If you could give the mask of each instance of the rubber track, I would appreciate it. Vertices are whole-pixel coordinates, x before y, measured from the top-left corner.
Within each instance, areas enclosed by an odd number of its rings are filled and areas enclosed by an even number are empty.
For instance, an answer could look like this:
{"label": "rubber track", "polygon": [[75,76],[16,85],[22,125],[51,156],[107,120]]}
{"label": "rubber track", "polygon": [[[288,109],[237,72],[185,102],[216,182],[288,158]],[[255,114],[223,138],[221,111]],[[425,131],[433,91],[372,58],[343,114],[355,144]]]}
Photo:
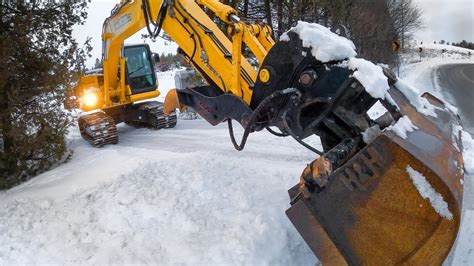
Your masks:
{"label": "rubber track", "polygon": [[118,134],[115,122],[113,118],[102,112],[98,112],[91,114],[85,115],[79,118],[79,126],[82,137],[89,142],[92,146],[97,147],[101,147],[107,144],[118,144]]}
{"label": "rubber track", "polygon": [[156,117],[155,125],[157,125],[153,127],[157,129],[166,128],[174,128],[177,123],[177,115],[175,111],[173,111],[168,115],[170,116],[165,117],[163,111],[164,106],[160,105],[159,107],[151,109],[150,112],[152,114]]}
{"label": "rubber track", "polygon": [[146,121],[127,121],[126,123],[137,128],[144,127],[153,129],[158,130],[164,128],[172,128],[176,126],[177,122],[177,115],[175,111],[171,112],[168,117],[165,117],[163,110],[164,107],[162,103],[157,103],[157,105],[153,107],[144,107],[144,110],[148,113]]}

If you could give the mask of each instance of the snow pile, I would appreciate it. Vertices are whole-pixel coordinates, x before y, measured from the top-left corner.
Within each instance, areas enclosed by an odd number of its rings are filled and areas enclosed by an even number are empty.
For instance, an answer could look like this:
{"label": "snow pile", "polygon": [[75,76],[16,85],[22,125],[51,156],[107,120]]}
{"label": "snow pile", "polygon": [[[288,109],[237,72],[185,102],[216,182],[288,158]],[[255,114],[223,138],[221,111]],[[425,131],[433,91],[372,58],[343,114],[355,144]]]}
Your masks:
{"label": "snow pile", "polygon": [[283,265],[296,264],[308,264],[314,258],[286,217],[284,211],[288,206],[287,189],[296,182],[295,172],[302,171],[282,162],[276,168],[272,161],[264,159],[255,164],[252,158],[241,158],[236,165],[235,157],[212,152],[185,153],[177,160],[160,156],[136,165],[136,169],[102,185],[75,193],[62,200],[56,200],[53,194],[40,197],[17,197],[0,205],[0,264],[69,264],[82,263],[90,265],[101,264],[200,264],[246,264],[250,265],[273,264]]}
{"label": "snow pile", "polygon": [[[322,62],[327,62],[335,60],[341,60],[357,56],[353,42],[330,31],[330,29],[318,24],[299,21],[297,25],[289,30],[298,34],[303,43],[303,47],[311,48],[313,56],[318,60]],[[289,41],[290,39],[287,32],[280,37],[280,41]]]}
{"label": "snow pile", "polygon": [[[459,265],[472,266],[474,261],[474,249],[473,245],[474,241],[474,211],[470,211],[465,212],[462,216],[461,228],[458,234],[458,242],[454,251],[455,255],[453,256],[453,260],[451,264],[442,264],[445,265],[450,265],[457,266]],[[465,208],[465,206],[462,207]]]}
{"label": "snow pile", "polygon": [[441,216],[449,220],[452,220],[453,216],[449,210],[448,205],[442,196],[437,192],[434,189],[426,179],[421,173],[415,170],[411,166],[407,166],[406,170],[408,173],[413,183],[420,194],[424,199],[428,199],[431,205],[436,212]]}
{"label": "snow pile", "polygon": [[[388,84],[388,79],[384,74],[381,66],[376,65],[369,61],[355,57],[357,54],[353,42],[330,31],[330,29],[318,24],[299,21],[297,25],[289,30],[297,33],[304,46],[312,49],[312,54],[318,61],[325,62],[343,60],[348,59],[340,64],[341,67],[347,67],[354,71],[353,75],[364,87],[369,94],[375,98],[381,99],[385,99],[395,106],[398,107],[388,92],[390,88]],[[289,41],[288,31],[280,37],[280,41]]]}
{"label": "snow pile", "polygon": [[388,93],[389,88],[390,90],[387,77],[384,75],[383,70],[380,66],[376,65],[371,62],[364,59],[356,58],[349,58],[348,65],[349,69],[354,70],[353,76],[363,85],[365,89],[372,97],[380,99],[385,99],[390,96]]}
{"label": "snow pile", "polygon": [[395,85],[405,96],[409,101],[418,111],[419,112],[425,115],[430,116],[437,117],[437,114],[435,112],[435,106],[431,105],[427,99],[422,97],[417,89],[403,81],[403,80],[399,79]]}

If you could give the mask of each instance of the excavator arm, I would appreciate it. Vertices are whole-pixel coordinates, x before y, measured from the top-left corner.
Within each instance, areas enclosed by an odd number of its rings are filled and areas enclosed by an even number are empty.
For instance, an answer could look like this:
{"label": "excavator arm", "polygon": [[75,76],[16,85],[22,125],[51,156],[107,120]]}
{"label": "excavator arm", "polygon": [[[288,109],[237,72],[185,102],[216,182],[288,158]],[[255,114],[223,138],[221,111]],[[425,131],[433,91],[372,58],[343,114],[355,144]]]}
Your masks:
{"label": "excavator arm", "polygon": [[[410,88],[389,71],[364,60],[356,58],[352,43],[321,26],[302,23],[284,35],[283,40],[275,43],[270,28],[262,24],[249,24],[241,20],[234,9],[215,0],[122,0],[103,25],[103,96],[106,107],[134,102],[126,80],[124,40],[145,27],[151,37],[157,37],[162,30],[179,45],[179,50],[210,85],[169,91],[162,112],[168,116],[175,108],[190,107],[212,125],[227,122],[232,143],[237,150],[242,150],[250,133],[265,129],[276,136],[289,136],[319,156],[303,170],[299,183],[289,190],[291,207],[286,213],[312,250],[324,264],[423,264],[441,264],[450,251],[459,229],[463,191],[462,184],[463,175],[459,133],[460,119],[445,103],[428,94],[421,98]],[[245,130],[240,143],[234,138],[232,121],[238,121]],[[320,136],[323,149],[319,151],[303,140],[313,135]],[[377,102],[385,107],[385,114],[373,119],[368,113]],[[244,46],[249,49],[258,63],[252,65],[242,53]],[[226,25],[225,34],[207,14],[212,13]]]}
{"label": "excavator arm", "polygon": [[[103,64],[104,69],[105,91],[121,95],[121,101],[125,103],[126,91],[125,84],[119,84],[126,77],[116,78],[120,68],[124,68],[125,60],[121,51],[123,42],[128,38],[143,28],[147,28],[151,37],[156,37],[162,31],[166,32],[172,40],[179,45],[180,51],[218,92],[230,93],[250,103],[252,95],[252,88],[255,83],[257,73],[254,68],[242,54],[242,44],[247,45],[258,61],[262,62],[269,50],[274,44],[268,26],[247,24],[240,21],[235,10],[214,0],[191,1],[158,1],[144,0],[132,1],[126,0],[117,5],[110,16],[104,23],[102,36],[104,53]],[[203,8],[208,9],[228,25],[230,40],[226,35],[207,15]],[[111,98],[106,95],[105,99]]]}

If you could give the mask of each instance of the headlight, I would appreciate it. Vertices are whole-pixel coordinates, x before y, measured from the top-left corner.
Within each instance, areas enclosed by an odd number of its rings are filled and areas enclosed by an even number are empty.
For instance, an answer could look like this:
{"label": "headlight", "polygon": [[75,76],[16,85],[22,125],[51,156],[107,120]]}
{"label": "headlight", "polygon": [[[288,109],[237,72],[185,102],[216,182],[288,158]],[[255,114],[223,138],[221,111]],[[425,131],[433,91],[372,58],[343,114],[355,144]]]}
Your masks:
{"label": "headlight", "polygon": [[82,102],[85,106],[90,107],[94,107],[98,104],[99,98],[97,92],[94,90],[85,90],[83,95]]}

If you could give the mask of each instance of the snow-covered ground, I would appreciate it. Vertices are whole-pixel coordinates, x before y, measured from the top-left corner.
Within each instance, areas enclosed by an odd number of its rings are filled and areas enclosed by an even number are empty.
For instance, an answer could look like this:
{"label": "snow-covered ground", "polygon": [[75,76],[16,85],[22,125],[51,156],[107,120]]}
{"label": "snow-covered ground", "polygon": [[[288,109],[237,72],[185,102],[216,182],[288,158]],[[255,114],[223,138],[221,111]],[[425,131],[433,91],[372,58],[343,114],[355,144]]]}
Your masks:
{"label": "snow-covered ground", "polygon": [[[80,138],[76,127],[69,133],[74,152],[70,161],[23,184],[6,192],[0,192],[0,265],[35,263],[80,264],[140,263],[157,264],[237,264],[314,265],[316,259],[284,214],[289,205],[287,190],[295,184],[307,163],[315,159],[315,155],[289,138],[278,138],[266,132],[252,134],[244,151],[238,153],[231,144],[225,124],[213,128],[203,120],[180,120],[174,129],[155,131],[144,129],[134,129],[125,125],[119,125],[120,143],[99,149],[93,148]],[[442,92],[432,74],[436,67],[449,61],[435,59],[402,67],[401,75],[407,83],[442,96]],[[464,213],[462,227],[454,257],[454,265],[473,264],[474,212],[470,209]],[[172,71],[159,74],[161,99],[174,84]],[[465,192],[473,192],[472,176],[466,175]],[[313,144],[320,145],[318,139],[310,139]]]}
{"label": "snow-covered ground", "polygon": [[75,153],[71,161],[20,186],[0,195],[0,265],[8,265],[14,263],[69,263],[100,264],[104,263],[215,264],[258,264],[301,265],[314,263],[314,257],[283,213],[289,205],[286,190],[296,183],[303,168],[314,156],[289,139],[277,139],[264,133],[251,136],[246,150],[242,152],[235,151],[228,141],[227,130],[223,125],[212,129],[204,120],[180,121],[176,129],[157,131],[120,126],[120,144],[99,149],[92,148],[74,132]]}
{"label": "snow-covered ground", "polygon": [[[20,186],[0,194],[0,265],[35,263],[66,263],[97,264],[110,263],[183,264],[313,265],[316,259],[284,214],[289,205],[287,190],[299,181],[299,177],[306,164],[315,159],[315,155],[289,138],[281,139],[264,132],[251,135],[244,151],[236,151],[230,142],[226,125],[213,127],[201,120],[180,120],[174,129],[155,131],[119,125],[120,144],[95,149],[80,138],[76,128],[72,129],[71,136],[74,153],[70,161]],[[160,74],[160,83],[164,92],[173,85],[173,74],[168,72]]]}
{"label": "snow-covered ground", "polygon": [[[404,52],[401,57],[401,61],[402,65],[405,65],[414,63],[431,61],[433,59],[440,61],[465,60],[470,61],[474,60],[474,52],[473,50],[455,46],[429,43],[427,44],[417,45],[407,48]],[[422,48],[422,53],[419,52],[418,48]],[[445,62],[440,64],[446,64]]]}

